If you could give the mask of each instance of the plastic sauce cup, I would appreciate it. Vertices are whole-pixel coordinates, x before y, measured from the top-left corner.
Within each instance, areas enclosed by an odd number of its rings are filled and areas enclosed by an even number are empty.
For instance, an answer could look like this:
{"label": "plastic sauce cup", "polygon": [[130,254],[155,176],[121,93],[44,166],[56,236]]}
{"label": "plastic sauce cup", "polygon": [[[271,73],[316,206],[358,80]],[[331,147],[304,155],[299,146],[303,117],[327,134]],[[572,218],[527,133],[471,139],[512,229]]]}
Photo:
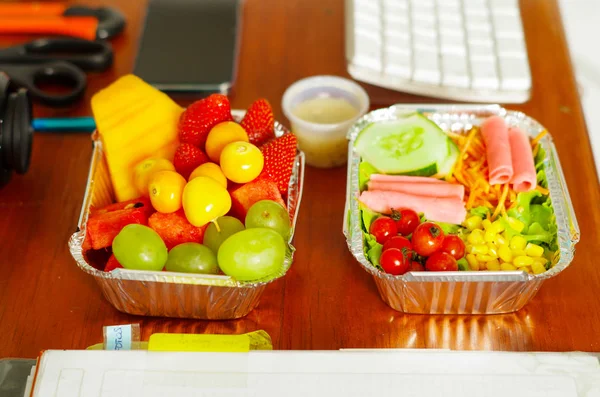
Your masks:
{"label": "plastic sauce cup", "polygon": [[[298,81],[293,84],[285,91],[282,101],[282,108],[285,115],[290,120],[292,131],[297,136],[299,148],[305,153],[306,163],[312,166],[322,168],[330,168],[340,166],[347,162],[348,144],[346,137],[347,132],[356,120],[366,114],[369,108],[369,98],[365,90],[355,82],[344,78],[333,76],[313,76]],[[345,100],[356,109],[352,117],[335,123],[317,123],[308,121],[297,116],[295,111],[301,103],[317,98],[332,98]],[[328,111],[325,107],[322,111]]]}

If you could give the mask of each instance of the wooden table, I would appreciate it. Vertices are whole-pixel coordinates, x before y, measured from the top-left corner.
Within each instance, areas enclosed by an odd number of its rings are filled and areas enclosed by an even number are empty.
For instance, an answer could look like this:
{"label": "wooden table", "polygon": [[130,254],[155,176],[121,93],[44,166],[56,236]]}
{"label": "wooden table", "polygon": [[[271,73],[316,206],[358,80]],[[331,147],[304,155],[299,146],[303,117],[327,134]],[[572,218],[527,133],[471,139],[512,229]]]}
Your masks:
{"label": "wooden table", "polygon": [[[258,308],[242,320],[218,322],[135,317],[118,312],[105,300],[92,278],[79,270],[67,249],[67,239],[74,232],[81,205],[91,153],[90,137],[84,134],[36,135],[29,174],[17,177],[0,192],[0,357],[35,357],[40,350],[54,348],[83,348],[102,341],[102,326],[123,323],[141,323],[143,340],[155,332],[240,333],[263,329],[271,335],[276,349],[429,348],[563,351],[567,350],[600,351],[600,298],[600,273],[597,269],[600,252],[596,227],[600,226],[600,191],[556,0],[523,0],[521,4],[533,78],[532,99],[526,104],[509,108],[522,110],[544,124],[554,136],[580,224],[582,238],[572,265],[557,277],[548,281],[529,305],[516,314],[489,316],[446,316],[406,315],[392,310],[381,301],[371,277],[360,268],[348,251],[341,231],[346,178],[345,167],[331,170],[307,169],[305,188],[296,235],[297,258],[287,276],[269,286]],[[234,107],[245,108],[257,97],[267,97],[274,106],[277,119],[284,120],[279,103],[286,87],[304,76],[319,74],[345,75],[343,0],[324,0],[308,3],[304,0],[246,0],[238,81],[231,99]],[[36,116],[90,115],[89,98],[95,92],[132,69],[145,10],[137,1],[100,1],[120,8],[129,19],[125,33],[112,41],[116,52],[114,69],[92,77],[85,101],[72,109],[52,110],[36,106]],[[375,108],[398,102],[434,102],[429,99],[368,87]],[[17,38],[4,37],[0,46],[16,42]]]}

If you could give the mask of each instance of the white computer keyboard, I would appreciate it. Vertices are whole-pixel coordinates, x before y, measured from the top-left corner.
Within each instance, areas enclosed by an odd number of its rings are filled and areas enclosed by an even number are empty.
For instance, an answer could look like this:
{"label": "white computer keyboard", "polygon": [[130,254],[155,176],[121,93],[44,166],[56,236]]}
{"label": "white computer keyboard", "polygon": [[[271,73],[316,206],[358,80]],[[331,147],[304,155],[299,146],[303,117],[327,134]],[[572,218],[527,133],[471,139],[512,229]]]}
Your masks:
{"label": "white computer keyboard", "polygon": [[518,0],[346,0],[346,51],[349,73],[355,79],[376,85],[405,92],[454,100],[476,102],[522,103],[530,98],[531,78],[519,7]]}

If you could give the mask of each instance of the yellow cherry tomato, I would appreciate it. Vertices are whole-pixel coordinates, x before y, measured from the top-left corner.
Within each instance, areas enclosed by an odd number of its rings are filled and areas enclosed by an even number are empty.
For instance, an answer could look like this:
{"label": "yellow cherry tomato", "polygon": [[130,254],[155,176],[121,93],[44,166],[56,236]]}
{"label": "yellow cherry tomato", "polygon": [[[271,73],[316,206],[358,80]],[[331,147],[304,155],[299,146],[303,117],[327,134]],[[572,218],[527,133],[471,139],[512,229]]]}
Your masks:
{"label": "yellow cherry tomato", "polygon": [[148,158],[137,164],[134,168],[134,184],[140,195],[148,197],[148,184],[153,174],[159,171],[167,170],[170,171],[175,171],[174,165],[169,160],[162,158]]}
{"label": "yellow cherry tomato", "polygon": [[203,226],[221,216],[223,216],[229,212],[232,202],[228,191],[220,184],[211,178],[204,176],[198,176],[186,184],[183,193],[183,207],[186,218],[193,225],[199,227]]}
{"label": "yellow cherry tomato", "polygon": [[190,181],[197,177],[202,176],[208,177],[213,179],[223,186],[225,188],[227,188],[227,179],[218,165],[214,163],[204,163],[196,168],[190,175],[187,181]]}
{"label": "yellow cherry tomato", "polygon": [[211,129],[207,137],[205,148],[208,156],[213,162],[219,162],[221,153],[225,146],[233,142],[241,141],[245,142],[249,142],[249,138],[244,128],[240,125],[232,121],[226,121],[218,124]]}
{"label": "yellow cherry tomato", "polygon": [[262,171],[264,164],[264,159],[260,150],[252,144],[245,142],[234,142],[227,145],[222,151],[220,161],[221,168],[225,176],[230,180],[236,183],[246,183],[251,181],[257,177]]}
{"label": "yellow cherry tomato", "polygon": [[159,171],[153,174],[148,185],[149,194],[152,205],[158,212],[165,213],[171,213],[180,209],[182,205],[182,196],[186,181],[180,174],[174,171]]}

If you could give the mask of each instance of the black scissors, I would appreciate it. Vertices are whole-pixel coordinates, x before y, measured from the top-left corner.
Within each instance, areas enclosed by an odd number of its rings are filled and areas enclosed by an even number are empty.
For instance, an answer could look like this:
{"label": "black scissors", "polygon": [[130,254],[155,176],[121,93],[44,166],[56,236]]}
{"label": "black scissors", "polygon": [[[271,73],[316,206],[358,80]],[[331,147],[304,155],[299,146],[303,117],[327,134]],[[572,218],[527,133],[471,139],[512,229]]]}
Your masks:
{"label": "black scissors", "polygon": [[[104,71],[112,65],[113,59],[113,51],[109,43],[102,41],[91,41],[75,38],[66,38],[65,37],[37,39],[26,44],[0,49],[0,71],[6,72],[14,83],[29,90],[31,97],[46,105],[57,107],[72,105],[83,96],[87,83],[85,71]],[[67,92],[51,93],[39,87],[44,84],[52,84],[64,88]]]}

